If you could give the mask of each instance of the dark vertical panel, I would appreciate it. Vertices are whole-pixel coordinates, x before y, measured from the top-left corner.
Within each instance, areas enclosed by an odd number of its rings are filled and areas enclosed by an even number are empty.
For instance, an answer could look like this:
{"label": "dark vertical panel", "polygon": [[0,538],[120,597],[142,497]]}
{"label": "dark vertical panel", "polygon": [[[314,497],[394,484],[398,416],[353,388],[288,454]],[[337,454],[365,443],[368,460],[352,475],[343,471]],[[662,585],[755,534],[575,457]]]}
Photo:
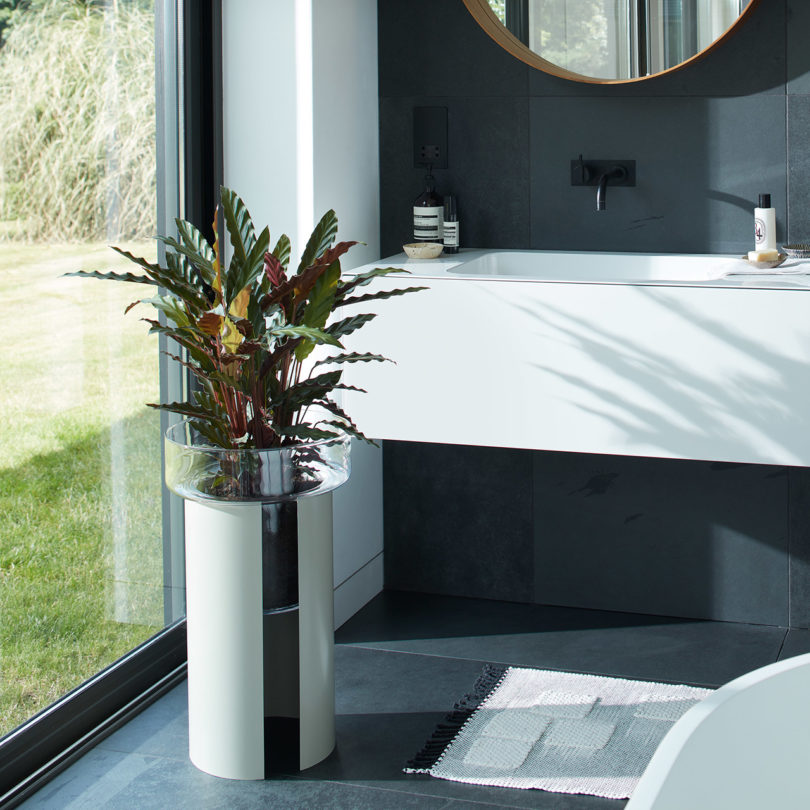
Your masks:
{"label": "dark vertical panel", "polygon": [[636,76],[644,76],[648,74],[649,70],[648,60],[649,48],[648,14],[647,13],[647,0],[637,0],[636,5],[636,28],[635,32],[636,36],[636,44],[635,51],[637,60],[636,71]]}
{"label": "dark vertical panel", "polygon": [[184,35],[183,44],[184,71],[183,76],[184,113],[183,119],[182,216],[197,226],[209,239],[214,240],[211,225],[219,196],[219,188],[223,178],[222,157],[222,72],[221,37],[221,0],[208,0],[204,2],[185,2],[183,8]]}
{"label": "dark vertical panel", "polygon": [[529,45],[529,23],[528,0],[505,0],[505,11],[506,27],[523,43]]}
{"label": "dark vertical panel", "polygon": [[802,94],[792,94],[787,97],[787,156],[789,173],[788,178],[788,231],[784,239],[789,243],[810,243],[810,95]]}
{"label": "dark vertical panel", "polygon": [[529,451],[464,446],[386,442],[384,449],[385,586],[391,588],[523,602],[532,601],[533,587],[532,487],[531,483],[532,455]]}
{"label": "dark vertical panel", "polygon": [[787,87],[789,93],[802,94],[810,94],[810,47],[808,47],[807,34],[810,29],[810,4],[805,0],[787,0],[786,50],[787,74],[788,83]]}
{"label": "dark vertical panel", "polygon": [[790,470],[790,500],[789,533],[790,573],[790,614],[789,623],[791,627],[810,628],[810,468],[795,468]]}

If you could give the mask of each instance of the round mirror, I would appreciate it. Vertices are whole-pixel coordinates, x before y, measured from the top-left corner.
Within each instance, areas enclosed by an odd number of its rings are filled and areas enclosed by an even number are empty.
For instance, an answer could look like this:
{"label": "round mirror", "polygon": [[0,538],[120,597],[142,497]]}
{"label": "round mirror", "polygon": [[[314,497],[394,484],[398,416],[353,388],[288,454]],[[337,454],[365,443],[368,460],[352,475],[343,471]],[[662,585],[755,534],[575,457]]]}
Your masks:
{"label": "round mirror", "polygon": [[563,78],[592,83],[616,83],[637,81],[672,71],[707,54],[732,32],[753,9],[760,0],[464,0],[465,5],[485,31],[506,50],[530,65]]}

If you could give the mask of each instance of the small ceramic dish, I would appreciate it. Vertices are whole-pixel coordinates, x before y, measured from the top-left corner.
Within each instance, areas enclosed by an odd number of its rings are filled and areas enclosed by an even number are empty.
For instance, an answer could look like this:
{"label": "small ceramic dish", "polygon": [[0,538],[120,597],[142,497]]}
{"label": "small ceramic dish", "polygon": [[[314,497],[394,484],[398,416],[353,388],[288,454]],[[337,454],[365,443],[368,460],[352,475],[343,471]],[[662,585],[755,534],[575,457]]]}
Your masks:
{"label": "small ceramic dish", "polygon": [[402,245],[407,257],[415,259],[433,259],[438,257],[443,251],[443,244],[429,242],[427,243],[413,243]]}
{"label": "small ceramic dish", "polygon": [[802,259],[806,259],[810,258],[810,244],[802,243],[796,243],[798,244],[783,245],[783,251],[791,258]]}
{"label": "small ceramic dish", "polygon": [[778,260],[768,261],[762,261],[758,262],[750,261],[746,255],[741,257],[748,265],[757,269],[773,269],[780,266],[787,260],[788,256],[786,253],[778,253]]}

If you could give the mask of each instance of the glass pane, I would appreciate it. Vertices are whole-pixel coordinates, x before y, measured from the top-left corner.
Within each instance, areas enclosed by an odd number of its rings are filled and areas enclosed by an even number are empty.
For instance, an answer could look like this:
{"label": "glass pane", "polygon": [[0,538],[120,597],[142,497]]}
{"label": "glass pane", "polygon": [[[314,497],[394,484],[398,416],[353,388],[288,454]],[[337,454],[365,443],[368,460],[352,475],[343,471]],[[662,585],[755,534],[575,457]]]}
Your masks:
{"label": "glass pane", "polygon": [[631,75],[631,63],[630,8],[628,0],[529,0],[529,48],[552,63],[568,70],[595,78],[610,79]]}
{"label": "glass pane", "polygon": [[154,0],[30,0],[8,15],[1,14],[9,3],[0,3],[0,121],[0,312],[8,338],[0,382],[3,419],[0,429],[0,735],[8,731],[164,627],[159,413],[144,404],[159,401],[157,340],[138,317],[152,314],[144,305],[124,316],[126,305],[154,292],[147,286],[67,277],[63,274],[77,269],[137,269],[106,246],[115,244],[154,260],[156,217]]}

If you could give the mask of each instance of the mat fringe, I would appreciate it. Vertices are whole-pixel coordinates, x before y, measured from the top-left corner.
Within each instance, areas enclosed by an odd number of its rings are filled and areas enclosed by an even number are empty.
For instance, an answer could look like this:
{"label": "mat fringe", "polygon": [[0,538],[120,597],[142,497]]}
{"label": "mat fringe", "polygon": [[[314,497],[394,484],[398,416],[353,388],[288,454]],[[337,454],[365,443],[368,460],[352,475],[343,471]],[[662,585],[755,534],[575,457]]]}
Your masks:
{"label": "mat fringe", "polygon": [[486,664],[476,681],[471,692],[463,696],[455,705],[453,709],[436,728],[421,750],[408,762],[403,770],[407,773],[429,773],[443,755],[445,750],[465,724],[483,702],[500,684],[510,667]]}

